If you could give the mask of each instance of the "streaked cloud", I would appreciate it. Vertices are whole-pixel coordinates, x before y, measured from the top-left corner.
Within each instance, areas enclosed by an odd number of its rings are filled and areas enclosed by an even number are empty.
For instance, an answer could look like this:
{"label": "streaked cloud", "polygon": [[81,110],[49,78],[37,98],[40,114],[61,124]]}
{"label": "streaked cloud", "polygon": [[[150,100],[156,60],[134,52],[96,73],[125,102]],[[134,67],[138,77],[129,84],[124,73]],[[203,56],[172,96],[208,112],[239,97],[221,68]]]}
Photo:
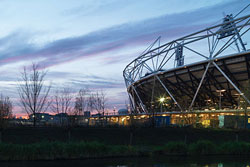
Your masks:
{"label": "streaked cloud", "polygon": [[[43,43],[36,43],[38,36],[46,36],[46,31],[41,32],[31,29],[17,29],[12,33],[0,35],[0,64],[2,68],[8,66],[14,65],[23,62],[29,63],[34,62],[40,63],[41,67],[51,67],[54,69],[48,72],[48,80],[60,80],[65,83],[70,84],[75,88],[79,88],[83,86],[87,86],[98,89],[106,89],[110,90],[110,96],[117,104],[121,97],[126,98],[126,91],[124,83],[122,79],[122,71],[126,64],[136,57],[153,41],[159,36],[162,36],[162,43],[166,42],[193,32],[207,27],[216,23],[220,23],[223,16],[223,11],[227,14],[231,13],[235,14],[250,2],[246,0],[238,0],[230,1],[221,1],[208,6],[198,5],[194,8],[185,8],[185,5],[178,3],[182,6],[176,12],[171,9],[171,11],[159,16],[154,15],[145,17],[142,14],[131,21],[121,22],[123,24],[111,24],[111,26],[86,33],[84,31],[75,35],[58,37],[47,40]],[[93,13],[98,14],[110,11],[114,8],[118,11],[127,1],[118,2],[113,0],[111,1],[98,1],[98,5],[93,5],[88,0],[84,6],[77,6],[63,11],[63,17],[71,18],[71,16],[82,17],[91,17]],[[8,83],[17,79],[17,75],[12,72],[13,76],[2,75],[0,81]],[[79,73],[70,71],[75,68],[74,63],[82,62],[82,67]],[[187,1],[187,6],[192,6],[196,1]],[[129,2],[127,8],[133,8],[133,1]],[[70,68],[63,68],[63,65],[71,64]],[[108,24],[110,20],[100,20],[100,25],[103,21]],[[166,6],[166,10],[170,10],[171,6]],[[119,72],[120,76],[111,76]],[[71,27],[78,26],[78,25],[72,23]],[[106,69],[113,72],[108,74]],[[151,3],[154,1],[146,1],[145,3]],[[103,68],[103,72],[100,72],[100,68]],[[6,85],[2,90],[7,89]],[[55,68],[60,66],[60,70]],[[120,99],[120,103],[125,101]],[[58,30],[55,27],[54,32]],[[137,6],[140,3],[136,2]],[[92,64],[88,66],[85,64]],[[112,15],[118,18],[118,16]]]}
{"label": "streaked cloud", "polygon": [[238,11],[237,6],[235,7],[236,2],[232,2],[206,8],[202,8],[194,11],[177,14],[167,15],[138,22],[124,24],[122,25],[116,26],[90,33],[86,35],[61,39],[49,43],[41,47],[36,47],[32,42],[32,35],[23,33],[22,31],[14,33],[0,39],[0,43],[3,44],[0,53],[2,55],[0,59],[1,64],[6,64],[18,61],[40,59],[40,63],[46,66],[51,66],[70,61],[73,61],[77,59],[91,56],[100,55],[103,53],[121,49],[125,47],[130,47],[147,44],[158,36],[162,35],[165,40],[175,38],[205,27],[213,23],[214,20],[218,19],[218,14],[221,14],[221,11]]}

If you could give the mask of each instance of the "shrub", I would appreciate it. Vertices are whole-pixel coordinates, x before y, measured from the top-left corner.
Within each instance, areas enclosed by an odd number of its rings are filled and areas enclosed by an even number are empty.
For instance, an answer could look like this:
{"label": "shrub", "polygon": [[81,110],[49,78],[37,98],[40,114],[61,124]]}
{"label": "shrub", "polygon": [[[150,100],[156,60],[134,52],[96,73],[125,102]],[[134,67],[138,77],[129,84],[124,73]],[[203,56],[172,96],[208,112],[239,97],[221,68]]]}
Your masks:
{"label": "shrub", "polygon": [[30,144],[29,145],[13,144],[0,143],[0,160],[42,160],[52,159],[50,160],[59,159],[90,158],[103,157],[132,156],[150,156],[153,154],[181,155],[204,155],[215,154],[238,155],[243,155],[250,154],[250,143],[242,142],[228,142],[217,146],[213,143],[209,141],[200,141],[187,145],[182,142],[170,142],[162,147],[158,146],[137,146],[115,145],[107,145],[103,143],[97,142],[72,142],[68,143],[58,142],[46,142]]}
{"label": "shrub", "polygon": [[187,154],[188,150],[188,148],[186,144],[182,142],[170,142],[166,144],[163,151],[164,154],[180,154],[182,155]]}
{"label": "shrub", "polygon": [[220,148],[220,153],[223,154],[238,155],[249,154],[250,152],[250,144],[245,142],[229,142],[222,144]]}
{"label": "shrub", "polygon": [[124,155],[130,154],[132,149],[127,146],[108,146],[102,143],[96,142],[77,142],[79,143],[73,142],[70,143],[54,142],[51,143],[45,142],[42,143],[36,143],[27,145],[11,144],[7,144],[1,143],[0,146],[0,160],[27,160],[50,159],[61,159],[84,158],[92,157],[109,156],[117,156],[116,152],[122,155],[126,154]]}
{"label": "shrub", "polygon": [[193,154],[196,155],[204,155],[215,154],[219,151],[216,150],[218,149],[215,144],[210,141],[205,141],[201,140],[203,141],[199,141],[190,145],[189,148],[189,153],[193,155]]}

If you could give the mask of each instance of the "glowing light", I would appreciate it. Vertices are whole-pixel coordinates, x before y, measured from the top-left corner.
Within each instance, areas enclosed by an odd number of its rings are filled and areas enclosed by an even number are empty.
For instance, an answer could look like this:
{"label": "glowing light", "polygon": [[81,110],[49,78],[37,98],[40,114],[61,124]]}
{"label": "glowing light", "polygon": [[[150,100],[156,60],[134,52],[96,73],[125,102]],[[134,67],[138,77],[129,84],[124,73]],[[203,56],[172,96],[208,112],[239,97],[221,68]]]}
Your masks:
{"label": "glowing light", "polygon": [[162,103],[166,100],[164,99],[166,98],[162,97],[158,100]]}
{"label": "glowing light", "polygon": [[221,93],[227,91],[224,89],[220,90],[216,90],[216,92]]}

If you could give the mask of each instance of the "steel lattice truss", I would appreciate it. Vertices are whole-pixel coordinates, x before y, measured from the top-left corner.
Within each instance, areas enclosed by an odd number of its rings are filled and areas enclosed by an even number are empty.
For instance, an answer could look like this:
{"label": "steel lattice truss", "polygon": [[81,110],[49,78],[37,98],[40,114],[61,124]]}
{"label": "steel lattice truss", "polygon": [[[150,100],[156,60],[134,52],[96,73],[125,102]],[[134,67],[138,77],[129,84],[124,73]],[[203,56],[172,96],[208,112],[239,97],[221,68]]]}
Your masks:
{"label": "steel lattice truss", "polygon": [[[250,15],[230,20],[218,25],[210,27],[162,45],[160,45],[160,37],[151,45],[138,57],[125,67],[123,74],[132,106],[135,112],[149,112],[156,108],[159,108],[159,104],[157,104],[157,98],[164,96],[169,97],[170,101],[168,109],[177,111],[190,110],[196,108],[202,108],[207,105],[208,101],[218,104],[218,100],[223,96],[222,102],[224,106],[232,106],[238,103],[236,95],[237,93],[249,103],[249,99],[242,92],[244,82],[250,79],[249,66],[250,53],[243,41],[250,37],[249,31],[250,27]],[[184,57],[189,61],[182,66],[176,67],[176,51],[181,46]],[[227,90],[218,96],[218,90],[223,90]]]}

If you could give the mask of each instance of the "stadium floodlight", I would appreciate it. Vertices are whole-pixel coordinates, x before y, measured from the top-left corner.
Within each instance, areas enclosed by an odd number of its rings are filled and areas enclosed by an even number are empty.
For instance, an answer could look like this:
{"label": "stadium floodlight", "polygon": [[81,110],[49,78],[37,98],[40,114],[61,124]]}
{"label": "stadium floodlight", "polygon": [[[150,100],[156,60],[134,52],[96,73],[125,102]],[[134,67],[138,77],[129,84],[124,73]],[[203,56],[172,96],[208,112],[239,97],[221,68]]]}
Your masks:
{"label": "stadium floodlight", "polygon": [[162,96],[159,100],[159,101],[161,105],[161,114],[162,112],[162,106],[165,100],[164,96],[163,98]]}
{"label": "stadium floodlight", "polygon": [[164,96],[163,98],[162,96],[159,100],[160,103],[163,103],[165,100]]}

